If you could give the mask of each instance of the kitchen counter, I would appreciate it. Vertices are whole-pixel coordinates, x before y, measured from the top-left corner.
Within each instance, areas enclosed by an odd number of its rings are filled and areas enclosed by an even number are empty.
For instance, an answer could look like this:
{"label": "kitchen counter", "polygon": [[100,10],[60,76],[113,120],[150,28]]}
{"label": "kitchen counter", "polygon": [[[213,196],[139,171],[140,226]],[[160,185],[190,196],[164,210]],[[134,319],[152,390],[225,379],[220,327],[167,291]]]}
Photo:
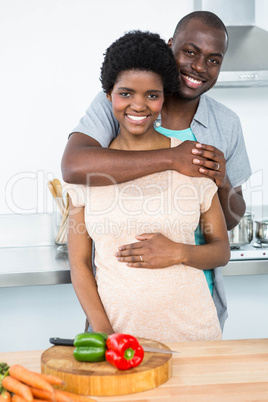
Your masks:
{"label": "kitchen counter", "polygon": [[32,247],[28,246],[18,247],[12,247],[0,248],[0,259],[1,263],[0,278],[0,287],[32,286],[39,285],[53,285],[70,283],[70,267],[67,254],[58,253],[57,250],[58,246],[54,245],[49,245],[47,246],[38,246]]}
{"label": "kitchen counter", "polygon": [[[167,345],[172,349],[180,351],[180,355],[173,355],[172,359],[173,375],[169,380],[158,388],[140,393],[116,397],[94,397],[97,402],[125,402],[129,401],[152,402],[162,401],[199,402],[221,401],[237,402],[268,401],[268,339],[249,339],[247,340],[213,341],[205,342],[186,342]],[[42,351],[0,353],[0,361],[5,361],[9,364],[21,364],[31,370],[40,372],[40,359]]]}
{"label": "kitchen counter", "polygon": [[[0,215],[0,225],[1,229],[0,234],[0,288],[9,287],[26,286],[71,284],[70,275],[70,267],[67,254],[62,254],[57,252],[57,247],[54,242],[57,231],[55,214],[34,214],[32,215]],[[223,268],[223,276],[244,275],[259,275],[268,274],[268,254],[267,258],[250,260],[244,259],[237,261],[231,259],[229,263]],[[262,216],[261,211],[256,211],[255,216]],[[268,213],[268,207],[264,210]]]}
{"label": "kitchen counter", "polygon": [[[56,244],[47,246],[23,247],[12,247],[0,248],[0,259],[1,263],[0,278],[0,287],[32,286],[41,285],[53,285],[70,283],[70,267],[67,254],[58,253]],[[268,259],[266,260],[256,260],[230,261],[223,269],[223,276],[240,275],[245,275],[268,274]]]}
{"label": "kitchen counter", "polygon": [[[39,285],[47,285],[66,284],[71,282],[70,277],[70,268],[68,256],[57,252],[57,245],[48,245],[46,246],[40,246],[4,247],[0,248],[0,259],[1,263],[0,276],[0,287],[32,286]],[[252,260],[230,261],[223,269],[223,276],[240,275],[249,275],[268,274],[268,258],[265,260]]]}
{"label": "kitchen counter", "polygon": [[58,246],[55,245],[55,239],[58,228],[55,214],[45,214],[17,215],[0,215],[0,225],[1,229],[0,234],[0,287],[10,287],[40,285],[49,285],[66,284],[70,283],[70,269],[68,256],[57,252]]}

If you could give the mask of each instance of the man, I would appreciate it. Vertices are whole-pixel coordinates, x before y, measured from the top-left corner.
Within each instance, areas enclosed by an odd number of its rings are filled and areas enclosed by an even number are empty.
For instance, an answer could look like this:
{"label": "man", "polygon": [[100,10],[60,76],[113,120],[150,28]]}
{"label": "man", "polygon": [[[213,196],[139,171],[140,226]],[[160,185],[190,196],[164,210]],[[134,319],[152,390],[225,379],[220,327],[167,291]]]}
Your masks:
{"label": "man", "polygon": [[[179,92],[167,98],[155,127],[163,134],[183,139],[190,138],[178,147],[162,150],[135,152],[129,151],[120,151],[105,149],[117,134],[118,124],[112,114],[111,106],[104,93],[99,93],[69,139],[62,160],[62,173],[64,181],[78,184],[101,185],[110,185],[113,181],[122,182],[163,170],[176,170],[185,175],[209,177],[217,183],[219,197],[225,217],[228,230],[236,226],[245,212],[245,206],[241,186],[249,177],[251,172],[239,119],[232,111],[203,94],[215,85],[228,44],[228,36],[225,26],[215,14],[204,11],[197,11],[187,15],[179,22],[169,43],[173,51],[179,71]],[[129,263],[134,267],[159,268],[171,265],[176,261],[176,250],[170,240],[159,234],[155,233],[137,236],[138,242],[131,245],[123,245],[116,255],[120,261]],[[213,296],[222,328],[227,317],[226,303],[220,269],[215,269],[213,273],[209,271],[207,279],[209,286],[214,284]]]}

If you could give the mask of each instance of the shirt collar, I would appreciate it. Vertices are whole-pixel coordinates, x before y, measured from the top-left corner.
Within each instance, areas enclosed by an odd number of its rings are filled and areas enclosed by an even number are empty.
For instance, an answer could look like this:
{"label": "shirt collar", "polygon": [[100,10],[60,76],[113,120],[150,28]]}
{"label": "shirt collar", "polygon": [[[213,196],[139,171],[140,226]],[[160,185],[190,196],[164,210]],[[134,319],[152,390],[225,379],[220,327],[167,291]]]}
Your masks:
{"label": "shirt collar", "polygon": [[[207,99],[206,95],[202,95],[199,100],[199,102],[196,113],[195,114],[193,120],[197,121],[205,127],[208,127],[208,108]],[[161,125],[161,113],[160,113],[155,122],[156,127]]]}
{"label": "shirt collar", "polygon": [[194,116],[193,120],[195,120],[202,124],[204,127],[208,127],[208,110],[207,97],[204,95],[202,95],[199,100],[199,102],[197,110]]}

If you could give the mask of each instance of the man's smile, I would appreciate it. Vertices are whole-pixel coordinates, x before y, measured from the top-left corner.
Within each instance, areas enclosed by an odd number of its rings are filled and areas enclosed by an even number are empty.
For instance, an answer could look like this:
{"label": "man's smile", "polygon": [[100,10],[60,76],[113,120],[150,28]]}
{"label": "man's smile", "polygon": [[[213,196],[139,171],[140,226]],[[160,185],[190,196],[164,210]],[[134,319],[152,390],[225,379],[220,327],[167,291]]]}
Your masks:
{"label": "man's smile", "polygon": [[203,84],[204,82],[198,79],[191,77],[190,76],[185,74],[181,74],[181,75],[184,80],[188,85],[189,86],[193,88],[196,88]]}

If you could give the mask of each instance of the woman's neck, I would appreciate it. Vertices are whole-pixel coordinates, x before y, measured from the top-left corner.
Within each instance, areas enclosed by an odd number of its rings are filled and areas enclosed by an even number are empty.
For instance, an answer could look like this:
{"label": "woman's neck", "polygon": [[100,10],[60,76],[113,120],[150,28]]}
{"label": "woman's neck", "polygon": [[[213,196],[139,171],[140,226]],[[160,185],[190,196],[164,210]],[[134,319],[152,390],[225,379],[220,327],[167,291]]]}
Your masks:
{"label": "woman's neck", "polygon": [[151,150],[161,149],[170,147],[170,139],[153,129],[149,134],[148,132],[143,135],[133,135],[129,133],[122,132],[120,128],[120,131],[116,138],[110,144],[109,148],[120,150],[134,151]]}

